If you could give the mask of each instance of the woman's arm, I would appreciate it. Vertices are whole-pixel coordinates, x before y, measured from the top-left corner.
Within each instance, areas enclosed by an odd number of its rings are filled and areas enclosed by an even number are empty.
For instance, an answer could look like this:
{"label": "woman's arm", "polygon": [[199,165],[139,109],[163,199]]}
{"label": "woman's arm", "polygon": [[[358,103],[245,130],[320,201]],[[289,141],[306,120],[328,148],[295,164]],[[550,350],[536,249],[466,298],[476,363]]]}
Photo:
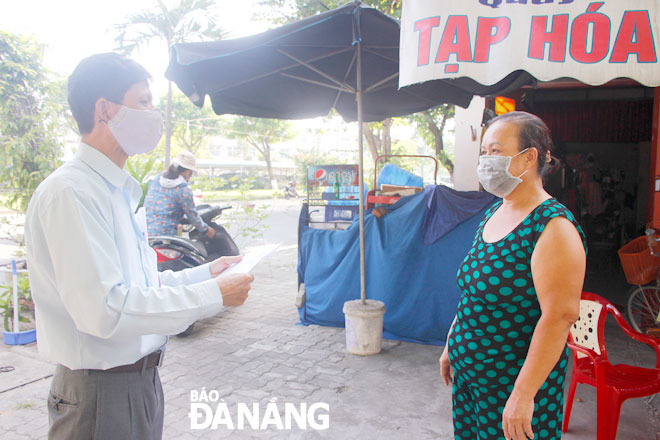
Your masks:
{"label": "woman's arm", "polygon": [[447,336],[445,346],[439,360],[441,373],[441,376],[446,387],[453,383],[453,370],[451,366],[449,361],[448,350],[448,344],[449,338],[455,324],[457,318],[456,315],[450,327]]}
{"label": "woman's arm", "polygon": [[199,214],[195,208],[192,191],[191,191],[189,185],[184,185],[181,194],[180,202],[183,210],[190,223],[203,233],[206,233],[209,227],[201,218]]}
{"label": "woman's arm", "polygon": [[570,221],[563,217],[556,217],[548,223],[538,240],[531,259],[531,266],[533,279],[541,309],[541,316],[536,326],[525,362],[519,374],[503,412],[503,428],[506,439],[522,440],[533,437],[531,425],[534,405],[534,397],[558,361],[565,347],[570,326],[576,321],[579,315],[579,306],[586,268],[586,254],[578,231]]}

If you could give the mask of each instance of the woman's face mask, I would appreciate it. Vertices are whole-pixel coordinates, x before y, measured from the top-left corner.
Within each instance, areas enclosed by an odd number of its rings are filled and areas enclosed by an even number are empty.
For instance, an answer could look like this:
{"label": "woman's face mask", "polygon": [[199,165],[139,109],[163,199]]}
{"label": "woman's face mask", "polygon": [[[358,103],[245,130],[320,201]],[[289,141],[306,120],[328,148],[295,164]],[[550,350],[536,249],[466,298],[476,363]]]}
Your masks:
{"label": "woman's face mask", "polygon": [[517,177],[513,176],[509,171],[509,167],[512,159],[530,149],[527,148],[512,156],[485,155],[479,156],[479,164],[477,170],[478,177],[481,184],[486,191],[501,198],[508,196],[523,180],[519,178],[526,173],[529,169],[526,170]]}
{"label": "woman's face mask", "polygon": [[152,151],[157,145],[162,135],[163,129],[163,124],[160,110],[154,109],[136,109],[122,105],[120,109],[114,117],[107,122],[108,127],[124,152],[130,156],[146,153]]}

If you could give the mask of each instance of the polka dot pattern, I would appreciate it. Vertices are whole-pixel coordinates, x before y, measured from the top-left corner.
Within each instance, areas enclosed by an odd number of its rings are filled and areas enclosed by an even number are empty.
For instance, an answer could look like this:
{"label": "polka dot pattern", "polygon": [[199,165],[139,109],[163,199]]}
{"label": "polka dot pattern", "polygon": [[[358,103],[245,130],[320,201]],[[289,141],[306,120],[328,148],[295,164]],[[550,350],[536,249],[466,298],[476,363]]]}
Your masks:
{"label": "polka dot pattern", "polygon": [[[457,273],[457,282],[463,293],[458,307],[456,323],[448,340],[449,359],[454,370],[453,413],[455,439],[504,439],[501,424],[502,411],[525,359],[541,311],[531,273],[531,257],[537,241],[549,221],[558,216],[565,217],[574,224],[585,242],[584,234],[571,213],[554,198],[543,202],[503,239],[493,243],[485,243],[482,237],[483,227],[500,205],[501,200],[488,210],[478,229],[473,245]],[[563,407],[563,391],[568,355],[567,347],[536,396],[533,424],[536,439],[560,439]]]}

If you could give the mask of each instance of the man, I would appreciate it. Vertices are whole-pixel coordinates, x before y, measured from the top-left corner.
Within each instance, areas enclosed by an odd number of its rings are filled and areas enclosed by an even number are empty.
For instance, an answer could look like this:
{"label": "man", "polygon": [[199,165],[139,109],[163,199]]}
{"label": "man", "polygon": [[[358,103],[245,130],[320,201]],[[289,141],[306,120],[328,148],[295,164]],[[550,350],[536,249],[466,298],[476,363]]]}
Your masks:
{"label": "man", "polygon": [[155,252],[148,245],[144,226],[133,214],[142,193],[139,184],[122,169],[129,155],[150,152],[161,138],[162,124],[160,113],[154,109],[148,81],[151,77],[141,65],[118,54],[96,54],[81,61],[68,80],[68,102],[81,134],[81,142],[76,156],[43,181],[34,193],[27,212],[25,229],[31,290],[35,301],[39,352],[57,364],[48,401],[50,439],[161,439],[163,423],[163,394],[158,372],[168,334],[178,334],[196,320],[218,313],[224,306],[239,306],[246,300],[253,276],[246,274],[217,276],[240,257],[222,258],[206,265],[178,273],[157,273]]}

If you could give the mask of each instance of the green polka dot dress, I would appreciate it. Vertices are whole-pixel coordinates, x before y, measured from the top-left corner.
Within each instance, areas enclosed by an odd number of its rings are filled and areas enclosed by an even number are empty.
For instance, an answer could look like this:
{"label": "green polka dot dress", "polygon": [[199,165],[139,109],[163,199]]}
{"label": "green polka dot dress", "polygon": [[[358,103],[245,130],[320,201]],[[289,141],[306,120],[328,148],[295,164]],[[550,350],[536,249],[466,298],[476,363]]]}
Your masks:
{"label": "green polka dot dress", "polygon": [[[454,371],[453,400],[453,418],[455,439],[469,440],[504,439],[501,420],[503,409],[526,357],[533,333],[541,313],[531,273],[531,257],[537,241],[549,221],[558,215],[567,218],[576,226],[586,246],[585,237],[571,212],[552,197],[543,202],[522,221],[514,230],[501,240],[491,243],[484,242],[482,236],[484,225],[500,205],[501,200],[488,210],[478,229],[473,245],[458,271],[457,282],[463,293],[459,302],[456,322],[448,340],[449,358]],[[536,396],[532,425],[536,439],[557,439],[561,437],[564,381],[568,359],[567,347]]]}

